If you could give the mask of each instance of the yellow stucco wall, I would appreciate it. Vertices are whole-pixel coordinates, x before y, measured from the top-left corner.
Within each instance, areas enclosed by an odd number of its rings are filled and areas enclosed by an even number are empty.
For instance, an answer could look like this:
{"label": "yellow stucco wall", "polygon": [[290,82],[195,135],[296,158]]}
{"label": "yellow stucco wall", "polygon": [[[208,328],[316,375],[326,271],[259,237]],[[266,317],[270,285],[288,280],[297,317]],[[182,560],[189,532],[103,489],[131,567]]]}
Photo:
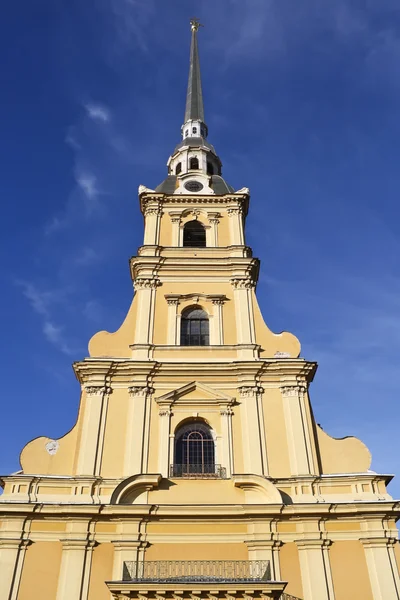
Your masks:
{"label": "yellow stucco wall", "polygon": [[354,541],[342,541],[334,542],[329,550],[332,575],[334,583],[335,600],[346,600],[359,598],[363,600],[373,600],[364,550],[361,543],[356,540]]}
{"label": "yellow stucco wall", "polygon": [[248,552],[246,544],[242,543],[183,543],[173,543],[169,544],[159,543],[150,546],[146,551],[146,560],[248,560]]}
{"label": "yellow stucco wall", "polygon": [[62,549],[61,543],[57,542],[35,542],[27,548],[17,600],[32,600],[35,598],[42,600],[54,600],[56,596]]}
{"label": "yellow stucco wall", "polygon": [[268,463],[269,473],[271,477],[281,477],[290,476],[290,468],[286,429],[283,410],[282,397],[281,393],[279,389],[267,389],[263,396],[263,413],[264,417]]}
{"label": "yellow stucco wall", "polygon": [[298,550],[296,544],[292,542],[288,543],[285,543],[280,550],[280,557],[281,579],[288,582],[287,588],[284,590],[289,594],[293,595],[299,598],[303,598],[303,593],[300,567]]}
{"label": "yellow stucco wall", "polygon": [[112,579],[112,574],[114,554],[113,544],[109,543],[103,543],[94,548],[92,560],[92,564],[89,585],[89,589],[88,600],[110,600],[110,594],[107,587],[104,582]]}
{"label": "yellow stucco wall", "polygon": [[365,472],[370,468],[371,462],[371,455],[367,447],[358,439],[354,437],[348,437],[341,439],[336,439],[331,437],[326,433],[320,427],[316,426],[318,441],[321,464],[323,473],[360,473]]}
{"label": "yellow stucco wall", "polygon": [[123,467],[126,436],[130,434],[126,427],[127,423],[128,403],[136,400],[130,397],[127,389],[116,389],[110,396],[108,403],[107,418],[105,431],[103,457],[101,468],[101,475],[104,477],[121,477],[123,474]]}

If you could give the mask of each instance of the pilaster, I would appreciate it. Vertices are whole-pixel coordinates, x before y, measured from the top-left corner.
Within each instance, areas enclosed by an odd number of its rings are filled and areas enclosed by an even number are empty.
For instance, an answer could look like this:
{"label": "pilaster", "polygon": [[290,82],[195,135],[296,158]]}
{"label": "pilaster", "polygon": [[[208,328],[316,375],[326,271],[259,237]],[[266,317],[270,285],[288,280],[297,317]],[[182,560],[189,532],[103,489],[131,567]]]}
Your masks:
{"label": "pilaster", "polygon": [[68,538],[61,540],[63,546],[56,600],[87,600],[92,554],[95,542],[80,538]]}
{"label": "pilaster", "polygon": [[371,586],[373,594],[374,600],[400,600],[400,580],[399,571],[394,551],[394,546],[398,540],[393,538],[379,537],[372,537],[368,538],[364,538],[360,540],[364,547]]}
{"label": "pilaster", "polygon": [[152,388],[145,386],[134,386],[128,388],[129,396],[129,403],[127,415],[125,448],[124,467],[123,472],[125,478],[135,474],[147,473],[149,425],[149,416],[151,401]]}
{"label": "pilaster", "polygon": [[235,206],[227,209],[229,221],[231,240],[231,245],[244,245],[243,219],[243,210],[241,206]]}
{"label": "pilaster", "polygon": [[113,391],[108,385],[89,385],[83,387],[84,395],[84,411],[77,467],[77,475],[99,475],[101,470],[101,464],[104,440],[106,419],[109,396]]}
{"label": "pilaster", "polygon": [[152,201],[145,205],[144,213],[145,219],[144,241],[144,245],[159,246],[160,228],[160,222],[162,214],[162,204],[158,201]]}
{"label": "pilaster", "polygon": [[222,451],[221,464],[225,466],[228,478],[230,478],[234,470],[233,433],[232,428],[232,422],[233,410],[230,406],[221,407],[220,416],[221,414]]}
{"label": "pilaster", "polygon": [[248,474],[267,475],[268,471],[265,443],[265,431],[263,415],[260,412],[260,399],[264,390],[255,384],[254,386],[243,386],[239,388],[241,407],[241,412],[240,410],[242,433],[244,473]]}
{"label": "pilaster", "polygon": [[306,405],[307,399],[307,390],[304,385],[290,384],[283,384],[281,389],[282,394],[287,440],[291,472],[291,476],[302,475],[315,475],[318,471],[316,464],[315,447],[310,420]]}
{"label": "pilaster", "polygon": [[299,558],[304,597],[304,600],[335,600],[332,577],[329,556],[329,547],[331,543],[329,540],[317,539],[302,539],[296,541],[299,553]]}
{"label": "pilaster", "polygon": [[158,447],[159,465],[159,472],[163,477],[167,478],[169,477],[170,445],[171,440],[170,435],[170,423],[172,412],[171,408],[167,406],[162,406],[159,411],[159,443]]}
{"label": "pilaster", "polygon": [[[161,285],[159,278],[141,278],[139,277],[134,280],[134,284],[137,296],[138,307],[134,341],[134,345],[147,347],[152,341],[154,320],[155,298],[157,287]],[[133,348],[133,358],[148,358],[147,353],[145,349],[137,349]]]}
{"label": "pilaster", "polygon": [[22,571],[26,550],[31,542],[29,540],[18,538],[0,538],[0,597],[9,600],[16,600],[17,598]]}
{"label": "pilaster", "polygon": [[252,299],[251,295],[256,283],[249,277],[242,278],[236,277],[231,280],[232,287],[233,285],[236,318],[237,336],[237,344],[255,344],[255,331]]}

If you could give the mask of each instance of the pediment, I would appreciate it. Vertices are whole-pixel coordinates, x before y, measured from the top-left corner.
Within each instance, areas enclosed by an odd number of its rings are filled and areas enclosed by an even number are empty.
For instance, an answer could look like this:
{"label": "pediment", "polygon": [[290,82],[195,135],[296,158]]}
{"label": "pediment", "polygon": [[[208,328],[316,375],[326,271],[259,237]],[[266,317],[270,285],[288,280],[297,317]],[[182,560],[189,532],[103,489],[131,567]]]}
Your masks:
{"label": "pediment", "polygon": [[211,387],[201,383],[194,381],[155,399],[159,405],[166,405],[170,406],[176,404],[188,404],[186,405],[196,404],[200,402],[211,405],[226,406],[234,403],[234,398],[218,391]]}

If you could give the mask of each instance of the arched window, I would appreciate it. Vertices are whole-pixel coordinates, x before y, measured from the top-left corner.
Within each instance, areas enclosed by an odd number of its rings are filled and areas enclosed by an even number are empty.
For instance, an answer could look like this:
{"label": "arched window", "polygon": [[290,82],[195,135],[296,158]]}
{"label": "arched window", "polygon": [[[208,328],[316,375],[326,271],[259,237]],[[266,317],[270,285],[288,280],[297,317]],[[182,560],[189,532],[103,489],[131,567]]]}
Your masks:
{"label": "arched window", "polygon": [[209,175],[213,175],[214,173],[214,168],[211,162],[207,162],[207,174]]}
{"label": "arched window", "polygon": [[189,168],[192,169],[199,169],[199,162],[197,157],[191,157],[189,163]]}
{"label": "arched window", "polygon": [[183,237],[183,247],[206,247],[206,232],[204,227],[200,221],[196,220],[187,222],[184,226]]}
{"label": "arched window", "polygon": [[216,471],[215,458],[215,450],[214,441],[210,427],[206,423],[197,420],[187,423],[178,429],[175,436],[175,456],[173,468],[173,476],[181,477],[200,476],[200,477],[215,476]]}
{"label": "arched window", "polygon": [[187,309],[182,313],[181,322],[181,346],[209,346],[209,321],[207,313],[199,307],[192,307]]}
{"label": "arched window", "polygon": [[178,175],[180,174],[182,170],[182,165],[180,161],[176,166],[175,174]]}

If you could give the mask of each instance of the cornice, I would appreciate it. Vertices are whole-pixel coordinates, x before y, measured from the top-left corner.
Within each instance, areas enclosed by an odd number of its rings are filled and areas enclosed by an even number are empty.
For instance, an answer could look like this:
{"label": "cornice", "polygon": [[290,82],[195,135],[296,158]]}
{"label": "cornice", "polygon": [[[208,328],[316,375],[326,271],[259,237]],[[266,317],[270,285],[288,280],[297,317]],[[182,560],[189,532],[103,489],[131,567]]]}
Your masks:
{"label": "cornice", "polygon": [[[229,379],[229,383],[247,385],[248,381],[258,381],[264,388],[272,386],[280,388],[282,384],[282,379],[288,380],[312,382],[318,364],[299,358],[276,359],[272,358],[247,361],[240,360],[202,363],[185,362],[184,358],[178,363],[146,360],[140,361],[127,358],[97,358],[93,357],[74,363],[73,368],[79,382],[83,385],[104,385],[104,380],[108,376],[108,385],[112,387],[144,386],[156,382],[167,382],[179,375],[188,376],[192,381],[194,365],[196,369],[196,378],[201,377],[209,381],[216,377],[224,379]],[[232,383],[232,377],[237,379]],[[169,348],[181,348],[175,346]],[[217,348],[228,348],[223,346]]]}

